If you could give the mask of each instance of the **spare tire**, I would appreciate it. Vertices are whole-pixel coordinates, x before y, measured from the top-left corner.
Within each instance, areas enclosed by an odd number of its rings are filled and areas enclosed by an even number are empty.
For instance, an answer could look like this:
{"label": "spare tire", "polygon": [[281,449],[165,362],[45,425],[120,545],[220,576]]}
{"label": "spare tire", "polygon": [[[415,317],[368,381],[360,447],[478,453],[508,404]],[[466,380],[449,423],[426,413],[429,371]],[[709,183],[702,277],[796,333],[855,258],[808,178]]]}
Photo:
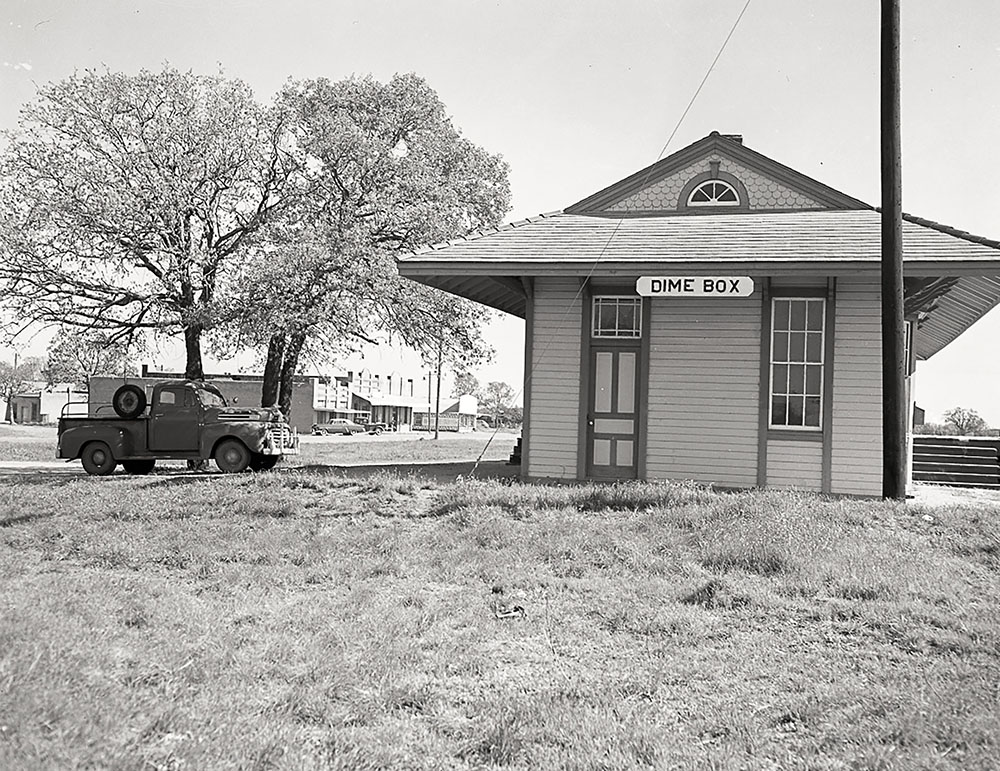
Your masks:
{"label": "spare tire", "polygon": [[145,410],[147,403],[145,392],[142,387],[134,384],[125,384],[118,388],[113,395],[112,404],[115,411],[118,416],[125,419],[131,419],[137,417]]}

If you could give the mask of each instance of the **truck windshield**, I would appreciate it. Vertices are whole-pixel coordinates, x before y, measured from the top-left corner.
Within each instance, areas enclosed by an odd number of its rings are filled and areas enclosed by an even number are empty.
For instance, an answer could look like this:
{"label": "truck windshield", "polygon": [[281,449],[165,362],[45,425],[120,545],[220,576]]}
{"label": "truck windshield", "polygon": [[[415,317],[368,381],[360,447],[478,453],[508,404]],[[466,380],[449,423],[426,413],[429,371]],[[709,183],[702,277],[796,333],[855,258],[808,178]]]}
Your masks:
{"label": "truck windshield", "polygon": [[226,407],[227,405],[226,401],[222,394],[216,390],[203,387],[200,391],[200,395],[202,403],[205,407]]}

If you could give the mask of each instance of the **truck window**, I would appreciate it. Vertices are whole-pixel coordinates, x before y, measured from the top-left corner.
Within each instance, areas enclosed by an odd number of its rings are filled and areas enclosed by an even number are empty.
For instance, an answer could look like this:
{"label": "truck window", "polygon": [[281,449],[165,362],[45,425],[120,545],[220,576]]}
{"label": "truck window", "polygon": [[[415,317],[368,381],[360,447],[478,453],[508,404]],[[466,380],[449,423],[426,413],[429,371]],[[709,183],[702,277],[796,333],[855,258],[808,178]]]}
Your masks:
{"label": "truck window", "polygon": [[206,388],[204,388],[199,391],[202,404],[206,407],[218,407],[223,408],[227,406],[226,401],[220,392]]}
{"label": "truck window", "polygon": [[162,390],[160,393],[160,404],[168,404],[172,405],[176,403],[176,394],[174,391]]}

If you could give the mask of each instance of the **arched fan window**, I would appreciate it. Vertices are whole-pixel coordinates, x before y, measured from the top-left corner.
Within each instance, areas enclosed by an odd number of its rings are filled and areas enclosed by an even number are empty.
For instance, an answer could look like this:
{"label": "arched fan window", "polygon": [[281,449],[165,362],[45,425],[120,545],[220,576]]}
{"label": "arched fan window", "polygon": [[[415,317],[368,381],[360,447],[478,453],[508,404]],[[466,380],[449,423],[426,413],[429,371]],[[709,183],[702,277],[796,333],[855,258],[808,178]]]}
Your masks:
{"label": "arched fan window", "polygon": [[739,206],[740,202],[738,193],[731,185],[720,180],[709,180],[697,186],[689,196],[687,205],[691,207],[706,206]]}

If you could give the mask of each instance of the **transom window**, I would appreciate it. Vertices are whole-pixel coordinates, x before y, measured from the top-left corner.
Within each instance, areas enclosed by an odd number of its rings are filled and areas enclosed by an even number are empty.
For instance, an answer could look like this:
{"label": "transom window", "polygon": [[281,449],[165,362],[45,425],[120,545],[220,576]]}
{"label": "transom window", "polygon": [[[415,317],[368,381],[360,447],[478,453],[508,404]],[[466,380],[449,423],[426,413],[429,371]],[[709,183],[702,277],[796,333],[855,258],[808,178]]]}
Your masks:
{"label": "transom window", "polygon": [[771,393],[770,425],[777,428],[820,429],[822,420],[823,380],[825,337],[825,298],[775,298],[772,302]]}
{"label": "transom window", "polygon": [[596,338],[641,338],[641,298],[605,296],[598,296],[593,298],[592,319],[592,336]]}
{"label": "transom window", "polygon": [[689,196],[687,205],[692,207],[703,206],[739,206],[740,202],[738,193],[731,185],[720,180],[710,180],[698,185]]}

